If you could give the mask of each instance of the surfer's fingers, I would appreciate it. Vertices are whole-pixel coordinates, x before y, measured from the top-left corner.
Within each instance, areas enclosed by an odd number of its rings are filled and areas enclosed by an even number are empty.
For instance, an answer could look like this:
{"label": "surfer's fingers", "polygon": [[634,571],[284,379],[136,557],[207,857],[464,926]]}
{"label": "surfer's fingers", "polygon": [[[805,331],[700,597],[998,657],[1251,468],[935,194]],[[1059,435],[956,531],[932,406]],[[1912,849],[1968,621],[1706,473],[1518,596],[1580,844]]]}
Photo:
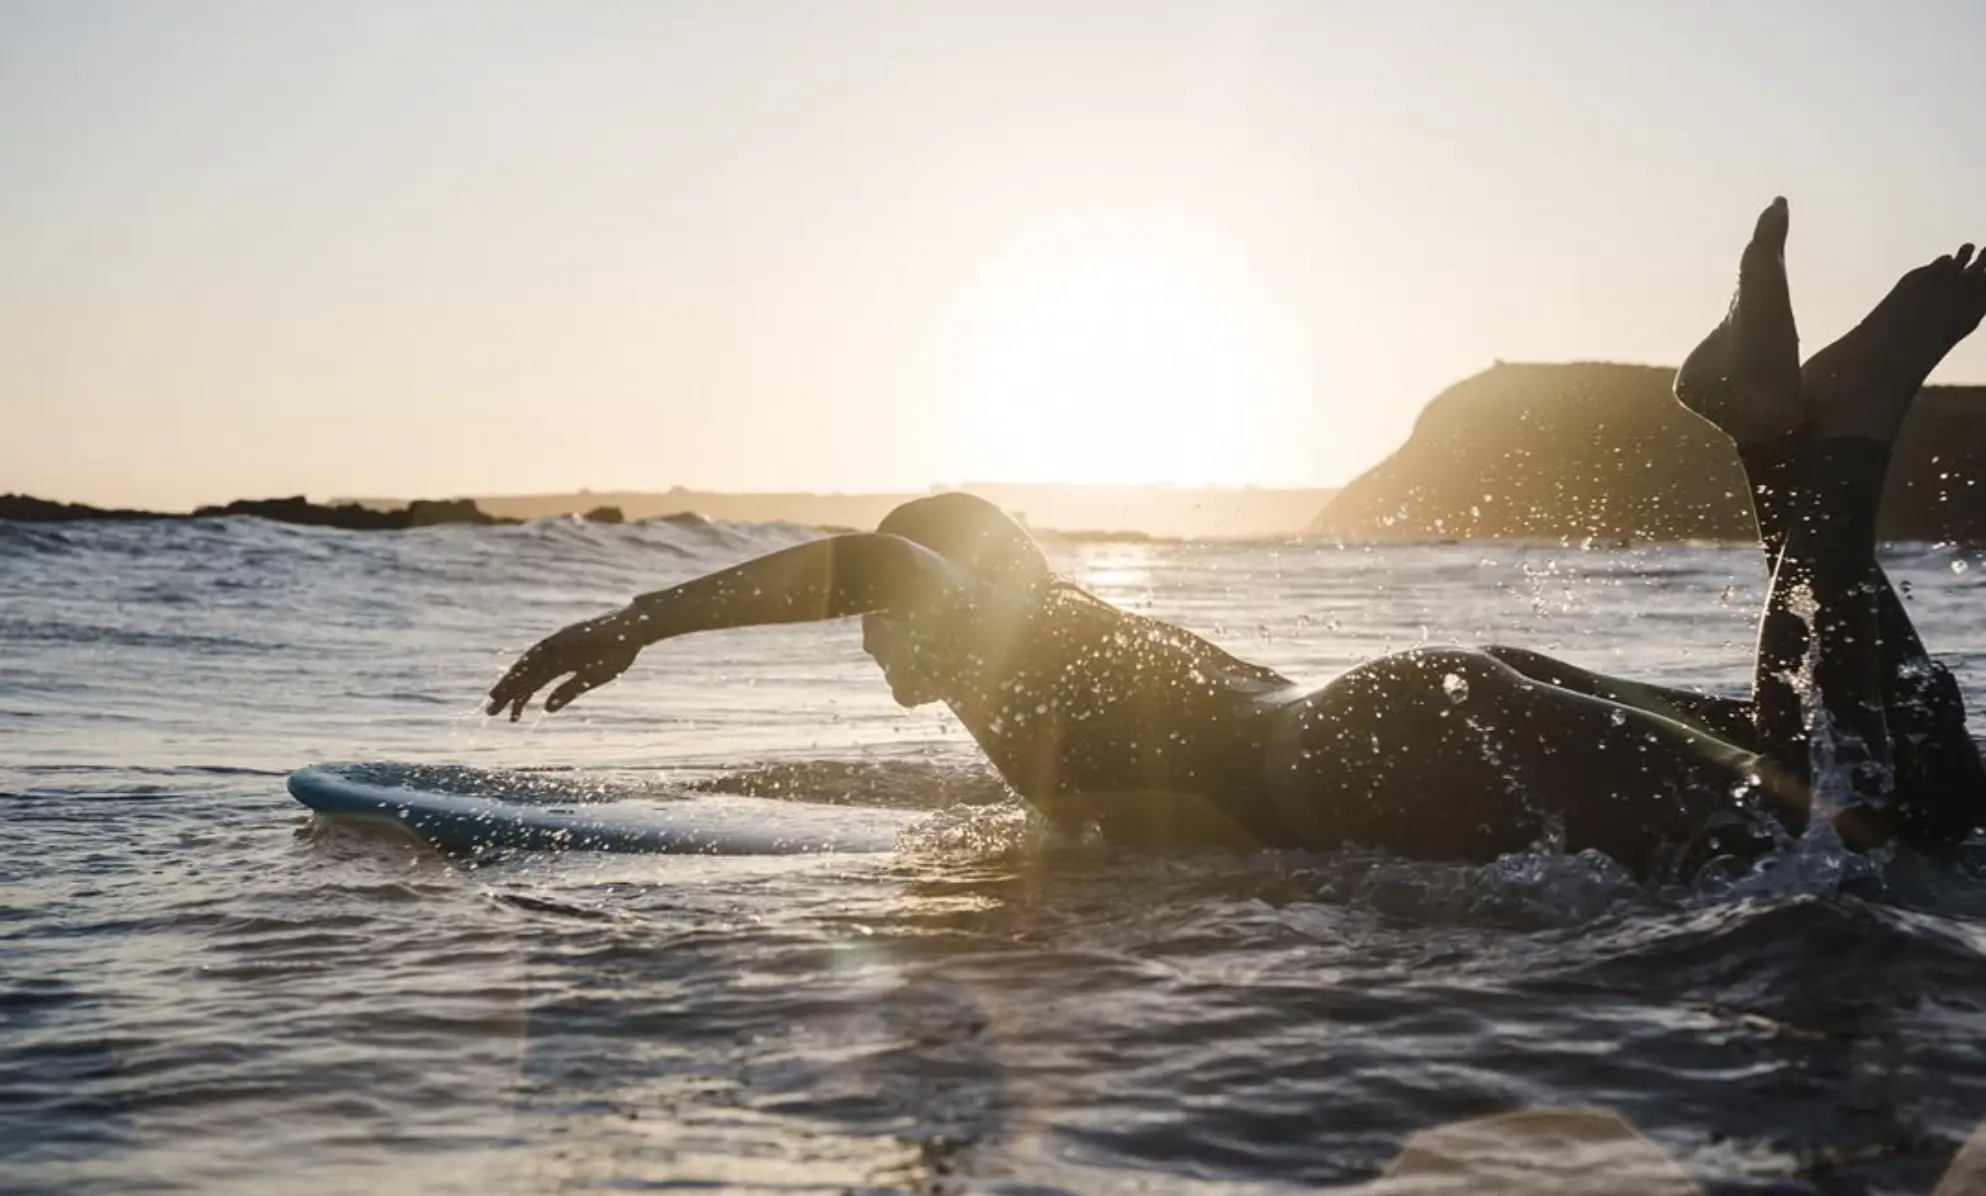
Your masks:
{"label": "surfer's fingers", "polygon": [[531,654],[527,653],[514,662],[488,692],[487,714],[495,714],[511,701],[514,690],[523,673],[531,663]]}
{"label": "surfer's fingers", "polygon": [[506,674],[489,692],[486,705],[486,714],[493,716],[498,714],[515,700],[515,685],[512,679],[512,674]]}
{"label": "surfer's fingers", "polygon": [[596,662],[576,672],[574,676],[549,694],[545,703],[545,710],[549,713],[559,710],[584,693],[614,680],[632,663],[633,657],[632,653],[623,656],[618,654]]}
{"label": "surfer's fingers", "polygon": [[518,721],[525,707],[535,693],[558,674],[554,673],[549,676],[530,675],[515,677],[507,677],[492,690],[485,713],[496,716],[508,706],[510,721]]}
{"label": "surfer's fingers", "polygon": [[[485,712],[492,716],[499,714],[507,707],[519,701],[519,687],[514,668],[489,691]],[[514,710],[511,716],[514,720],[517,716]]]}
{"label": "surfer's fingers", "polygon": [[558,711],[582,694],[612,679],[613,674],[602,676],[580,673],[551,692],[545,700],[545,709],[547,713]]}
{"label": "surfer's fingers", "polygon": [[562,653],[545,650],[544,644],[540,644],[527,651],[513,665],[490,691],[487,712],[493,716],[509,706],[512,722],[519,718],[525,705],[536,692],[561,675],[572,670]]}
{"label": "surfer's fingers", "polygon": [[493,700],[490,713],[495,714],[508,707],[508,719],[513,722],[518,721],[525,705],[534,691],[514,689]]}
{"label": "surfer's fingers", "polygon": [[[519,678],[511,698],[510,720],[517,721],[531,700],[542,688],[566,673],[574,671],[564,661],[552,661],[542,664],[538,669]],[[548,712],[556,708],[547,702],[546,708]]]}
{"label": "surfer's fingers", "polygon": [[500,704],[514,696],[520,691],[528,692],[542,686],[550,677],[544,660],[527,657],[516,663],[492,689],[490,696]]}
{"label": "surfer's fingers", "polygon": [[529,701],[533,691],[527,691],[514,698],[511,703],[509,714],[509,721],[516,722],[520,720],[521,715]]}

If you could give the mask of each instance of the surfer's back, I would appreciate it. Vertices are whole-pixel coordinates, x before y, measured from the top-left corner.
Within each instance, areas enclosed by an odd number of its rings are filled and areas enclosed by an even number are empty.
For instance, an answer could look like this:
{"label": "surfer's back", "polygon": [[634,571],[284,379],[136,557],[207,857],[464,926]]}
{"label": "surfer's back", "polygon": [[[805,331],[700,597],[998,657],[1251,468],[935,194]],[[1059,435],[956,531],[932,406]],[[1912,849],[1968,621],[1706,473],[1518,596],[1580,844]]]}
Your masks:
{"label": "surfer's back", "polygon": [[1011,786],[1056,821],[1078,821],[1117,793],[1210,795],[1217,785],[1234,780],[1233,766],[1254,740],[1263,695],[1290,687],[1288,681],[1271,669],[1241,660],[1182,628],[1116,608],[1071,583],[1059,580],[1043,588],[1027,619],[993,642],[976,643],[970,650],[978,666],[951,704]]}

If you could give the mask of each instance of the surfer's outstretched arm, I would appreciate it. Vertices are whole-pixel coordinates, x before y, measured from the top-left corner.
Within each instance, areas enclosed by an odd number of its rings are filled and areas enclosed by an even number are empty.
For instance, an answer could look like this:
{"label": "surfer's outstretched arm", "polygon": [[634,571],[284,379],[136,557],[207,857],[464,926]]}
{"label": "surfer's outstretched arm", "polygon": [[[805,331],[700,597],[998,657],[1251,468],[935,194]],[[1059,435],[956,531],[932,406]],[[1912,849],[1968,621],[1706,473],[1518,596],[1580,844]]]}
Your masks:
{"label": "surfer's outstretched arm", "polygon": [[955,570],[934,552],[907,539],[890,534],[856,533],[836,536],[785,549],[685,583],[636,598],[629,608],[636,630],[648,642],[701,631],[831,619],[918,606],[960,583]]}
{"label": "surfer's outstretched arm", "polygon": [[775,552],[670,588],[640,596],[623,609],[564,628],[528,650],[490,691],[487,709],[493,715],[508,709],[514,721],[540,688],[570,673],[571,677],[546,697],[545,710],[556,711],[583,693],[611,681],[630,666],[642,648],[661,640],[702,631],[832,619],[874,612],[917,608],[962,582],[955,569],[935,553],[903,537],[875,532],[834,536]]}

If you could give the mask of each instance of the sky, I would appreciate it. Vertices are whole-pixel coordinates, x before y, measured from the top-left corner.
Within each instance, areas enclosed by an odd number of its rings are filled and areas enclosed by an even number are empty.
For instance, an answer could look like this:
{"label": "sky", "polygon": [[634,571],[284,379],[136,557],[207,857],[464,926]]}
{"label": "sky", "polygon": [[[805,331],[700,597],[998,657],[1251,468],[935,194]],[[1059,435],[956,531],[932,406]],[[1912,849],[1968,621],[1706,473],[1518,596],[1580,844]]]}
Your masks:
{"label": "sky", "polygon": [[[0,492],[171,509],[243,496],[433,495],[624,489],[895,491],[974,481],[1339,485],[1399,445],[1429,397],[1498,359],[1676,362],[1723,312],[1737,255],[1757,210],[1777,193],[1792,201],[1792,289],[1810,349],[1848,329],[1903,269],[1986,233],[1986,6],[1975,0],[1398,0],[678,2],[0,0]],[[1986,383],[1984,337],[1957,350],[1933,380]]]}

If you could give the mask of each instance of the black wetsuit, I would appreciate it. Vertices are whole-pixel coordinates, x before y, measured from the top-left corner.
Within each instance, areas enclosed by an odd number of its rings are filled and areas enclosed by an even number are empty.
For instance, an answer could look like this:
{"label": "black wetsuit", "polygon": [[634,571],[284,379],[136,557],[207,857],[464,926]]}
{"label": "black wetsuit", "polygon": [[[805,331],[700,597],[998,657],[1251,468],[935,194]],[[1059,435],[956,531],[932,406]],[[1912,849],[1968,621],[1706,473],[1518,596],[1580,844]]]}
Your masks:
{"label": "black wetsuit", "polygon": [[[957,600],[939,614],[906,612],[946,682],[949,702],[1011,786],[1051,820],[1131,843],[1329,848],[1352,842],[1426,859],[1484,860],[1543,841],[1606,852],[1644,877],[1686,878],[1715,855],[1753,856],[1804,825],[1814,789],[1835,785],[1843,835],[1860,846],[1897,834],[1921,847],[1946,846],[1986,820],[1986,770],[1968,734],[1955,682],[1929,659],[1874,558],[1874,519],[1889,452],[1874,442],[1789,439],[1743,452],[1774,580],[1760,632],[1752,701],[1743,702],[1603,677],[1522,649],[1420,649],[1372,661],[1310,692],[1177,628],[1116,609],[1064,581],[1040,583],[1024,603]],[[1843,767],[1822,775],[1813,770],[1816,742]],[[1805,700],[1791,678],[1804,667],[1811,675]]]}

